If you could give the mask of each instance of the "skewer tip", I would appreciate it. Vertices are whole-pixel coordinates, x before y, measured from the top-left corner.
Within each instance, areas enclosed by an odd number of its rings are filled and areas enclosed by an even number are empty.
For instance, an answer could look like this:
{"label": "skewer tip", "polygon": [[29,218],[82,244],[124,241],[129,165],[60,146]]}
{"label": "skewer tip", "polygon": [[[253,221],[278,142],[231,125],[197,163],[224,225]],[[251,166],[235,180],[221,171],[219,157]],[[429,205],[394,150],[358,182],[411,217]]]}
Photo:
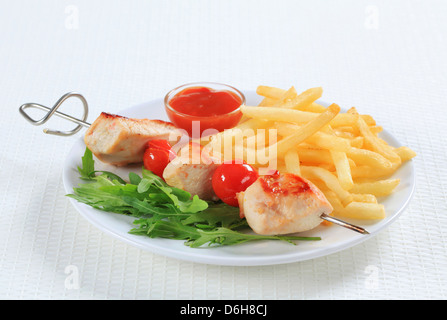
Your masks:
{"label": "skewer tip", "polygon": [[370,234],[367,230],[363,228],[356,225],[354,225],[339,219],[328,215],[324,213],[320,215],[320,218],[351,230],[355,231],[364,235],[366,235]]}

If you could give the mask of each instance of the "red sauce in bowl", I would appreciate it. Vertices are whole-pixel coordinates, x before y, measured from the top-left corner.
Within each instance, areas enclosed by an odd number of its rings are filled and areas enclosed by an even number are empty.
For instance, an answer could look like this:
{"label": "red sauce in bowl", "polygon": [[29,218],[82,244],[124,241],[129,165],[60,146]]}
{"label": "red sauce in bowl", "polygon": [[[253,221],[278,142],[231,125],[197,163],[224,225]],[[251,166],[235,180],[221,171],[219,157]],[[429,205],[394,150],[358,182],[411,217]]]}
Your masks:
{"label": "red sauce in bowl", "polygon": [[[242,114],[239,107],[246,101],[241,93],[234,90],[221,90],[203,86],[187,86],[176,93],[171,98],[168,94],[165,100],[166,111],[171,121],[178,127],[186,130],[191,137],[197,138],[203,135],[205,130],[213,129],[217,132],[234,127],[240,121]],[[208,135],[212,132],[208,130]]]}

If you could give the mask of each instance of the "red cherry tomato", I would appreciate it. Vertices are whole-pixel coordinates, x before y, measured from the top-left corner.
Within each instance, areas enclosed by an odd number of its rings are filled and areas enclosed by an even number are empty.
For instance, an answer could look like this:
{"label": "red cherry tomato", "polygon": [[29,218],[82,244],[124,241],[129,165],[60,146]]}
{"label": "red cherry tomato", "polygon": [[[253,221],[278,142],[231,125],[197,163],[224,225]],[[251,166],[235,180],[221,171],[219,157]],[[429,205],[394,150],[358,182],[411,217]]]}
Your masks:
{"label": "red cherry tomato", "polygon": [[154,140],[150,140],[147,145],[148,148],[155,148],[169,150],[167,151],[171,150],[171,146],[167,140],[161,139],[156,139]]}
{"label": "red cherry tomato", "polygon": [[149,170],[158,176],[163,178],[163,172],[168,163],[176,156],[175,152],[172,150],[170,145],[167,140],[152,140],[148,142],[148,146],[144,153],[143,160],[144,165],[145,169]]}
{"label": "red cherry tomato", "polygon": [[215,193],[222,201],[231,206],[238,207],[238,201],[236,197],[237,193],[245,191],[250,185],[256,181],[259,175],[257,171],[251,166],[240,161],[233,161],[229,162],[225,162],[218,167],[215,171],[212,178],[212,185]]}

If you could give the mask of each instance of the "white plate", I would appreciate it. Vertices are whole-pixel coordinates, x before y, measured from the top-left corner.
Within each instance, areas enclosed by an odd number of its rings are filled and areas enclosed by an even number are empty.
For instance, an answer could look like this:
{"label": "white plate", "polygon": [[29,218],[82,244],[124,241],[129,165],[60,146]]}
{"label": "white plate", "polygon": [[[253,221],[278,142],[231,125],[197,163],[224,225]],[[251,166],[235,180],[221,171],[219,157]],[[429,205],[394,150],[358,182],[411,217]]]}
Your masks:
{"label": "white plate", "polygon": [[[313,230],[300,234],[304,236],[320,236],[322,241],[308,241],[298,242],[294,245],[281,241],[260,241],[224,247],[210,247],[192,248],[185,246],[182,240],[159,239],[129,234],[129,230],[133,228],[134,218],[118,214],[103,212],[70,198],[73,205],[85,219],[101,230],[129,244],[148,251],[173,258],[201,263],[221,265],[244,266],[252,266],[282,264],[312,259],[334,253],[351,247],[371,238],[393,222],[400,216],[408,204],[414,191],[415,179],[413,163],[409,160],[392,176],[402,181],[393,194],[385,199],[380,199],[386,208],[387,218],[377,222],[371,222],[348,220],[347,221],[363,226],[369,231],[371,235],[362,235],[347,229],[333,225],[329,227],[319,226]],[[85,150],[85,145],[81,136],[78,141],[74,144],[66,159],[63,175],[64,185],[67,193],[73,193],[73,188],[83,181],[79,180],[77,169],[81,162],[81,158]],[[130,117],[168,120],[164,110],[163,99],[158,99],[114,113]],[[126,178],[129,171],[139,172],[141,165],[130,168],[118,168],[103,164],[97,159],[95,163],[97,169],[112,171]],[[260,98],[255,91],[244,91],[248,105],[256,105],[260,102]],[[380,136],[393,146],[400,146],[399,142],[385,130]],[[109,112],[113,110],[103,110]]]}

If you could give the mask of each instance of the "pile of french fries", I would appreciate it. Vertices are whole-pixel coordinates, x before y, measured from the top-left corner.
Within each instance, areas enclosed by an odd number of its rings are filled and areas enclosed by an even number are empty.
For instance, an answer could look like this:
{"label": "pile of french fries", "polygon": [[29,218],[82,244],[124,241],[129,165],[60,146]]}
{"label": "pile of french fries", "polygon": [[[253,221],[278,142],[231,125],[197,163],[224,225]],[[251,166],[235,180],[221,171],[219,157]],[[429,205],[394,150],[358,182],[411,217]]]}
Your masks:
{"label": "pile of french fries", "polygon": [[[324,194],[334,209],[332,215],[347,218],[373,220],[386,218],[385,207],[379,203],[378,198],[390,195],[401,181],[390,176],[405,162],[416,156],[415,152],[407,147],[393,147],[379,137],[382,127],[377,125],[372,116],[360,114],[354,107],[343,113],[337,103],[326,107],[317,103],[323,92],[322,87],[312,88],[300,93],[293,86],[287,90],[268,86],[259,86],[256,93],[264,98],[258,106],[242,106],[243,119],[235,128],[216,134],[201,145],[222,153],[225,148],[234,151],[224,160],[241,158],[261,168],[266,164],[256,160],[267,156],[267,160],[274,160],[278,171],[297,174],[313,182]],[[277,137],[269,137],[265,132],[274,129]]]}

